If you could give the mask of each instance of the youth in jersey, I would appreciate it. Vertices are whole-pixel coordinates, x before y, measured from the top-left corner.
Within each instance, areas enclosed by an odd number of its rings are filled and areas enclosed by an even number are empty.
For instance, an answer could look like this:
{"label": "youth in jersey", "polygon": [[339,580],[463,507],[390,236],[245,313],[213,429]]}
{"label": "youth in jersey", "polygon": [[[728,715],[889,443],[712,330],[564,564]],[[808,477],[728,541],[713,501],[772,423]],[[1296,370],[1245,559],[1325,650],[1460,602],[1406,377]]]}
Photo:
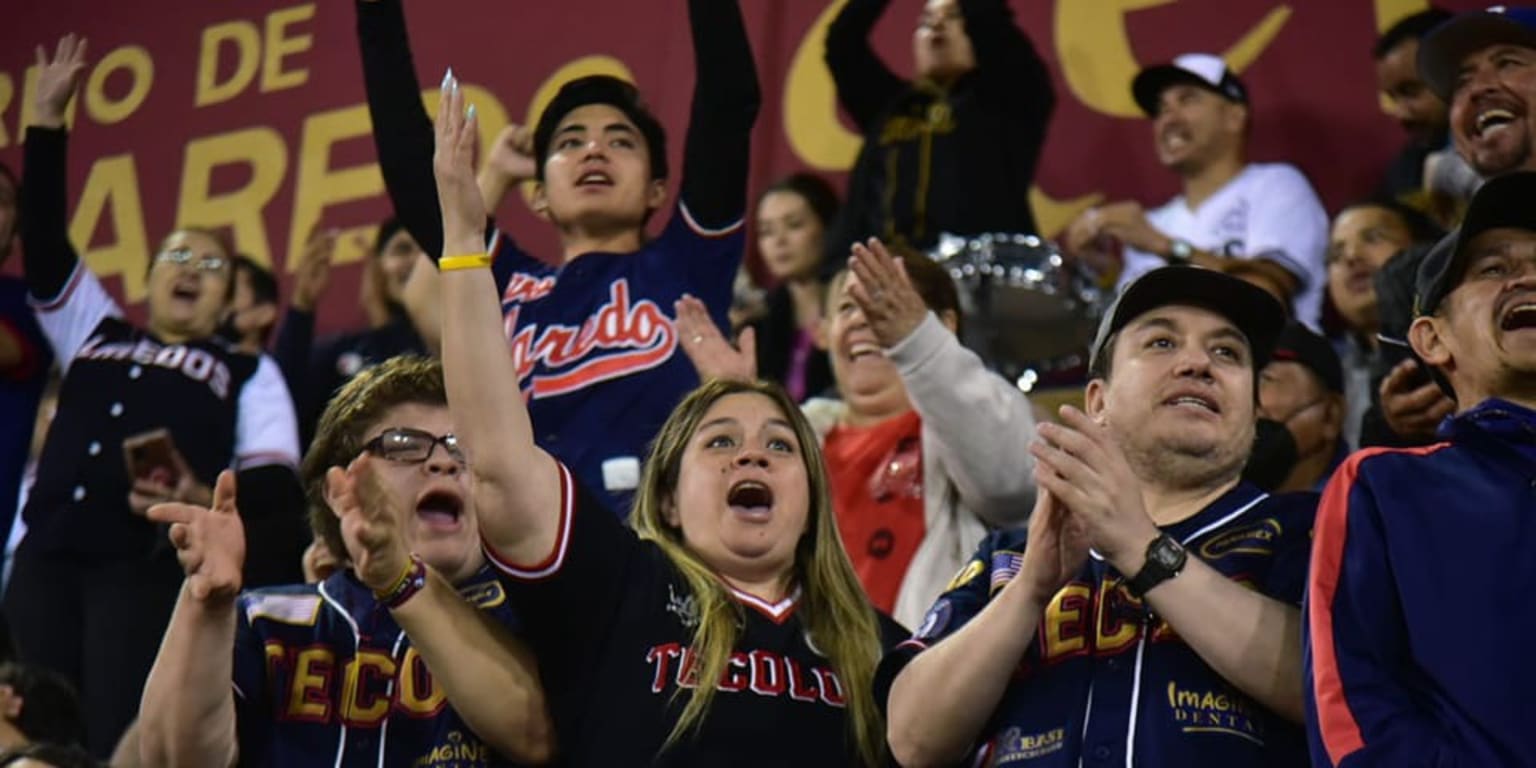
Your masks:
{"label": "youth in jersey", "polygon": [[[142,515],[150,503],[170,499],[206,501],[215,478],[222,469],[237,468],[246,487],[252,557],[248,576],[253,584],[275,583],[298,573],[297,558],[302,549],[301,495],[293,469],[299,454],[293,408],[279,372],[268,358],[238,353],[215,335],[232,293],[231,249],[212,233],[186,228],[167,236],[148,267],[148,322],[135,326],[81,260],[69,240],[65,113],[85,65],[84,42],[66,36],[53,57],[39,65],[34,124],[27,130],[21,224],[24,276],[38,322],[64,374],[56,414],[48,433],[23,515],[27,528],[6,595],[6,609],[22,661],[59,670],[81,690],[92,752],[105,757],[135,713],[144,678],[175,599],[178,578],[162,533]],[[94,642],[93,627],[113,627],[112,642]]]}
{"label": "youth in jersey", "polygon": [[[529,403],[539,444],[560,458],[617,514],[627,514],[641,456],[664,416],[698,380],[678,347],[671,304],[686,292],[706,300],[722,327],[744,244],[743,225],[751,131],[760,101],[755,66],[737,2],[689,0],[688,9],[697,76],[677,201],[659,238],[646,238],[645,223],[665,205],[668,173],[664,133],[631,86],[613,78],[590,77],[571,82],[558,93],[526,142],[511,141],[514,125],[495,146],[481,179],[488,210],[494,211],[506,189],[525,178],[536,182],[535,207],[561,230],[562,253],[550,263],[521,252],[507,232],[491,226],[486,233],[521,391]],[[442,256],[443,234],[431,181],[431,125],[422,109],[399,0],[358,3],[360,41],[380,163],[394,206],[409,231],[430,255]],[[435,288],[412,288],[413,301],[436,301]],[[419,275],[412,283],[430,285],[431,275]]]}
{"label": "youth in jersey", "polygon": [[268,588],[237,595],[243,546],[231,475],[221,476],[213,506],[161,505],[150,510],[153,519],[171,524],[171,537],[186,573],[173,620],[147,685],[139,724],[145,765],[400,766],[455,768],[510,765],[512,759],[541,762],[552,750],[552,736],[532,661],[511,632],[516,626],[506,594],[482,556],[464,464],[444,401],[440,364],[420,358],[398,357],[370,369],[343,387],[325,412],[304,469],[316,538],[343,556],[342,568],[321,583]]}
{"label": "youth in jersey", "polygon": [[[498,353],[505,342],[484,256],[443,262],[443,356],[451,410],[472,463],[474,493],[486,550],[509,576],[508,589],[527,627],[552,697],[552,711],[564,758],[572,766],[653,763],[673,765],[873,765],[883,761],[882,727],[869,686],[881,645],[879,624],[837,539],[824,470],[814,434],[794,403],[774,384],[713,381],[686,396],[659,430],[637,492],[632,532],[579,493],[572,471],[536,445],[527,409],[503,393],[518,375],[510,357]],[[484,206],[470,169],[477,124],[452,80],[439,99],[436,171],[447,253],[471,253],[480,241]]]}

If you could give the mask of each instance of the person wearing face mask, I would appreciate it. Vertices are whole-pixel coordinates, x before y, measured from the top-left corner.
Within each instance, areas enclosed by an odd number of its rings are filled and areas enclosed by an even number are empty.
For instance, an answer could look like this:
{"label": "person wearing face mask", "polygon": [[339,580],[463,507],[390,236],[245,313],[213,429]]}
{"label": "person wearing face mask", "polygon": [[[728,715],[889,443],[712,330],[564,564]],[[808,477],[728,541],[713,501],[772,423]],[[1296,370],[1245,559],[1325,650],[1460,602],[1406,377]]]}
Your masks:
{"label": "person wearing face mask", "polygon": [[822,321],[825,286],[820,271],[827,231],[836,218],[838,207],[837,195],[823,179],[809,173],[798,173],[772,184],[759,198],[756,208],[756,231],[759,254],[778,285],[765,297],[766,315],[752,323],[759,376],[780,383],[797,403],[821,394],[833,383],[827,354],[817,346],[817,333]]}
{"label": "person wearing face mask", "polygon": [[1324,258],[1327,236],[1327,215],[1307,179],[1296,167],[1281,163],[1251,163],[1246,157],[1252,110],[1247,89],[1221,58],[1209,54],[1189,53],[1139,72],[1131,87],[1136,102],[1151,119],[1158,162],[1178,176],[1182,194],[1150,212],[1133,200],[1088,209],[1071,223],[1062,239],[1065,252],[1105,272],[1119,266],[1118,291],[1138,277],[1160,265],[1190,265],[1223,270],[1231,260],[1246,259],[1265,279],[1247,278],[1256,284],[1270,286],[1288,296],[1294,318],[1314,329],[1320,328],[1325,273]]}
{"label": "person wearing face mask", "polygon": [[827,31],[825,59],[835,84],[839,102],[865,139],[848,184],[845,209],[826,245],[826,275],[836,271],[847,259],[851,245],[875,236],[890,244],[928,250],[942,234],[1037,233],[1037,225],[1028,200],[1055,99],[1049,71],[1028,38],[1018,26],[1006,0],[926,0],[912,37],[915,80],[905,80],[890,70],[871,47],[869,37],[891,0],[850,0]]}
{"label": "person wearing face mask", "polygon": [[62,38],[52,59],[39,49],[34,124],[27,129],[21,231],[25,278],[39,323],[64,374],[57,408],[23,512],[27,532],[17,552],[5,603],[21,661],[57,670],[82,692],[91,751],[106,757],[138,707],[139,694],[178,590],[179,570],[161,531],[143,516],[151,505],[169,500],[207,504],[215,476],[228,467],[239,471],[250,551],[244,578],[255,585],[295,578],[303,545],[302,496],[294,470],[300,453],[292,404],[277,367],[269,358],[241,353],[216,333],[233,291],[232,248],[208,230],[184,228],[169,234],[148,266],[148,322],[135,326],[79,257],[68,239],[65,112],[84,71],[84,40]]}
{"label": "person wearing face mask", "polygon": [[[1337,353],[1328,340],[1293,322],[1278,337],[1271,360],[1259,374],[1258,419],[1279,428],[1279,432],[1261,429],[1249,467],[1268,460],[1274,463],[1260,471],[1276,480],[1272,483],[1254,482],[1259,486],[1278,493],[1298,491],[1320,491],[1334,470],[1348,454],[1350,447],[1341,439],[1345,412],[1342,369]],[[1266,433],[1290,446],[1289,455],[1282,458],[1264,447]],[[1254,477],[1245,470],[1245,477]]]}

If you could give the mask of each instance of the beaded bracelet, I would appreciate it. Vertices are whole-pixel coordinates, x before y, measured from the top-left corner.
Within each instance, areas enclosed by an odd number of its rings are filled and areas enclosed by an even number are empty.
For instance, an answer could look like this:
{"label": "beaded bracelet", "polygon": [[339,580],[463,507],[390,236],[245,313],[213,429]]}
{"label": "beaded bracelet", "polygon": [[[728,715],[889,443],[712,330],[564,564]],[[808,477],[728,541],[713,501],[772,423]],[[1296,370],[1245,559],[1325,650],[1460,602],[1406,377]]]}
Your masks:
{"label": "beaded bracelet", "polygon": [[442,257],[438,263],[439,271],[443,272],[470,269],[490,267],[492,260],[485,252],[468,254]]}
{"label": "beaded bracelet", "polygon": [[412,554],[404,570],[388,590],[374,592],[376,599],[386,608],[392,610],[399,607],[425,587],[427,578],[426,566],[419,556]]}

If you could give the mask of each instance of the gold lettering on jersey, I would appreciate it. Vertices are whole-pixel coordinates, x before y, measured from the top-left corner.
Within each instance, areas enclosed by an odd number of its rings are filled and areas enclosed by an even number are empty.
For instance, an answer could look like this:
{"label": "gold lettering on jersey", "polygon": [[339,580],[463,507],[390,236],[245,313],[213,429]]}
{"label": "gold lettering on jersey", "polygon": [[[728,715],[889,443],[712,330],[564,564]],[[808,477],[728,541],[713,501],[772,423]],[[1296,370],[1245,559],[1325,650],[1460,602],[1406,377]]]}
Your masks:
{"label": "gold lettering on jersey", "polygon": [[426,666],[414,648],[406,650],[399,675],[398,704],[405,711],[419,717],[434,716],[445,706],[445,693],[434,682]]}
{"label": "gold lettering on jersey", "polygon": [[369,650],[363,650],[345,665],[341,701],[341,721],[349,726],[364,727],[376,727],[387,717],[390,707],[386,683],[396,674],[396,664],[389,655]]}
{"label": "gold lettering on jersey", "polygon": [[943,591],[948,592],[953,591],[966,584],[981,574],[987,565],[979,560],[973,559],[968,562],[952,579]]}
{"label": "gold lettering on jersey", "polygon": [[412,762],[413,768],[459,768],[463,766],[475,766],[488,764],[495,756],[486,745],[473,736],[455,730],[449,732],[446,737],[448,743],[435,746],[431,751]]}
{"label": "gold lettering on jersey", "polygon": [[[747,652],[733,651],[717,685],[717,691],[728,693],[750,692],[760,696],[773,698],[787,696],[795,701],[814,702],[841,708],[846,706],[846,696],[840,679],[831,668],[823,666],[806,666],[794,659],[770,651],[758,649]],[[689,649],[676,642],[653,645],[644,656],[652,671],[651,693],[665,693],[669,686],[692,689],[696,684],[697,672],[695,658]]]}
{"label": "gold lettering on jersey", "polygon": [[1085,584],[1067,584],[1048,605],[1044,614],[1043,631],[1043,654],[1045,658],[1054,661],[1086,651],[1088,640],[1084,625],[1084,617],[1092,602],[1092,590]]}
{"label": "gold lettering on jersey", "polygon": [[297,650],[294,656],[292,685],[286,714],[289,719],[305,721],[326,722],[330,719],[332,708],[329,690],[336,660],[331,650],[325,647],[311,647]]}
{"label": "gold lettering on jersey", "polygon": [[902,115],[891,116],[882,126],[879,142],[881,146],[910,142],[928,135],[945,135],[953,132],[956,126],[953,117],[953,112],[944,105],[935,104],[921,117]]}
{"label": "gold lettering on jersey", "polygon": [[1175,721],[1184,733],[1220,733],[1238,736],[1260,745],[1264,744],[1264,732],[1254,703],[1245,696],[1225,688],[1216,690],[1180,688],[1177,682],[1170,681],[1167,688],[1167,699]]}
{"label": "gold lettering on jersey", "polygon": [[1130,617],[1139,617],[1142,606],[1127,593],[1118,580],[1105,581],[1095,602],[1095,647],[1100,655],[1113,655],[1130,649],[1138,639],[1142,622]]}

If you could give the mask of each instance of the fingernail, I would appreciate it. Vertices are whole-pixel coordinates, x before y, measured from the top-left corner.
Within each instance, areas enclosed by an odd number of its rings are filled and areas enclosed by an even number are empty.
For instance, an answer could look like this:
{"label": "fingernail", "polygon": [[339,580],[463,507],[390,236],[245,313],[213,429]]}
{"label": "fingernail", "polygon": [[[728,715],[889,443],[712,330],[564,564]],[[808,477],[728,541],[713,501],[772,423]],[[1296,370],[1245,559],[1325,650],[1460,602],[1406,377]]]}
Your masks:
{"label": "fingernail", "polygon": [[466,111],[466,119],[474,119],[476,112],[476,106],[472,103],[470,103]]}
{"label": "fingernail", "polygon": [[454,80],[453,72],[450,66],[445,71],[440,88],[445,89],[450,88]]}

